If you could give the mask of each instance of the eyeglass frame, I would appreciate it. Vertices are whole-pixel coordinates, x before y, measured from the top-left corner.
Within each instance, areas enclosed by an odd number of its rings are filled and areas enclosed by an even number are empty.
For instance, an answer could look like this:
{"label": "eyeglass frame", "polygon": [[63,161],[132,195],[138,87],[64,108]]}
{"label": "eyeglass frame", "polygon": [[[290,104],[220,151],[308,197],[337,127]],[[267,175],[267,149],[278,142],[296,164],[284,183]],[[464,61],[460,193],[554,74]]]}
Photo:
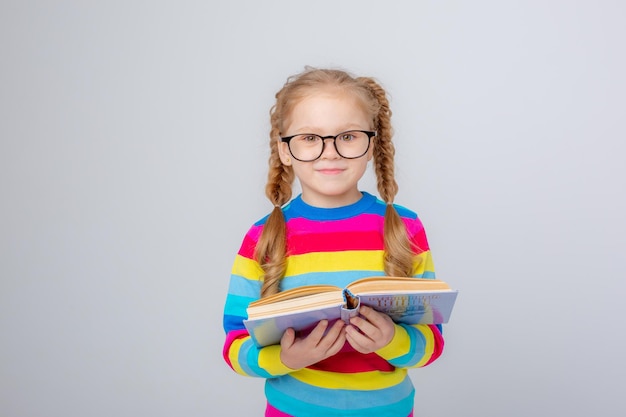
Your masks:
{"label": "eyeglass frame", "polygon": [[[362,130],[352,129],[340,133],[336,135],[320,136],[322,135],[311,133],[303,133],[290,136],[286,137],[280,137],[281,142],[287,143],[289,151],[292,157],[297,160],[301,162],[311,162],[315,161],[321,157],[324,152],[326,144],[326,139],[333,139],[333,145],[338,155],[345,159],[357,159],[362,157],[369,151],[371,144],[371,138],[377,136],[377,131],[368,131]],[[361,155],[354,157],[346,157],[341,154],[338,149],[336,144],[336,140],[340,135],[350,132],[358,132],[366,134],[368,138],[368,145],[365,151]],[[301,136],[308,136],[306,135],[314,136],[318,137],[322,139],[322,148],[320,154],[316,158],[308,160],[303,160],[295,157],[290,147],[290,142],[294,137]]]}

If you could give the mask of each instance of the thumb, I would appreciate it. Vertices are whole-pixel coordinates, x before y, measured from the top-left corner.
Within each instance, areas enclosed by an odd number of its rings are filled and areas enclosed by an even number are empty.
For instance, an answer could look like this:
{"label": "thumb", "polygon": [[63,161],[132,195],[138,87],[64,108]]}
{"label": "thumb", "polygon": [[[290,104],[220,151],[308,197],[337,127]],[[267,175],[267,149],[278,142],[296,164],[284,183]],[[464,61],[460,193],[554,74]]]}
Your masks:
{"label": "thumb", "polygon": [[282,348],[288,348],[292,346],[295,340],[295,332],[292,328],[288,328],[284,333],[281,339],[280,344]]}

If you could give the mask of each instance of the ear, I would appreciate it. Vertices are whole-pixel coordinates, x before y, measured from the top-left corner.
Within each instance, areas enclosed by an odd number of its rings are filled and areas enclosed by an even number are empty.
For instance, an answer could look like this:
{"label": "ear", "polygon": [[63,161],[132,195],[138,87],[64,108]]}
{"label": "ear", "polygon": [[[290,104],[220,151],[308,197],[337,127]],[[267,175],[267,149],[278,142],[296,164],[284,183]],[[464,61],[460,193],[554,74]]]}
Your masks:
{"label": "ear", "polygon": [[373,142],[368,150],[366,155],[367,159],[368,162],[372,160],[373,156],[374,148],[374,144]]}
{"label": "ear", "polygon": [[286,166],[291,166],[292,164],[292,160],[290,152],[287,143],[283,142],[279,139],[278,140],[277,146],[280,159],[282,163]]}

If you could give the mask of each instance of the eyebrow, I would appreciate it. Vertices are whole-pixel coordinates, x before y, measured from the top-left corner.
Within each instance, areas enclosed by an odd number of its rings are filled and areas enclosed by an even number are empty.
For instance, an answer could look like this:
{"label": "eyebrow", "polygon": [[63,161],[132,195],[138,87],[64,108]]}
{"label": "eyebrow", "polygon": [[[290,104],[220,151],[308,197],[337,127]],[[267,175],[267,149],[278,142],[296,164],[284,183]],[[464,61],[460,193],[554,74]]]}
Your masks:
{"label": "eyebrow", "polygon": [[[347,125],[343,125],[345,126],[336,133],[341,133],[354,130],[367,130],[371,129],[369,127],[365,128],[362,128],[362,127],[355,124],[351,124]],[[295,131],[295,134],[302,134],[306,133],[319,134],[314,132],[319,132],[319,131],[323,129],[315,128],[313,128],[309,126],[304,126],[304,127]]]}

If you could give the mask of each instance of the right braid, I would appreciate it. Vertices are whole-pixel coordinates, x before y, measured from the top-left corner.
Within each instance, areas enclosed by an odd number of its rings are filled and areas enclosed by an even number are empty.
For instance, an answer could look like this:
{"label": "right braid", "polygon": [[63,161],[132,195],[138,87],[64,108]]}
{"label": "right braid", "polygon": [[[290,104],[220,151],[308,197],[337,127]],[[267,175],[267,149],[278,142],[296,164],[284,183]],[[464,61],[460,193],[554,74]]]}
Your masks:
{"label": "right braid", "polygon": [[374,79],[367,77],[361,77],[356,80],[362,83],[369,91],[379,105],[374,121],[377,135],[374,139],[375,143],[373,151],[374,165],[377,178],[377,186],[380,196],[387,204],[384,220],[384,244],[385,248],[384,259],[385,273],[390,276],[411,276],[413,270],[414,252],[408,237],[405,224],[393,205],[394,200],[399,188],[394,175],[394,165],[395,148],[392,142],[393,130],[391,124],[391,112],[386,92]]}

